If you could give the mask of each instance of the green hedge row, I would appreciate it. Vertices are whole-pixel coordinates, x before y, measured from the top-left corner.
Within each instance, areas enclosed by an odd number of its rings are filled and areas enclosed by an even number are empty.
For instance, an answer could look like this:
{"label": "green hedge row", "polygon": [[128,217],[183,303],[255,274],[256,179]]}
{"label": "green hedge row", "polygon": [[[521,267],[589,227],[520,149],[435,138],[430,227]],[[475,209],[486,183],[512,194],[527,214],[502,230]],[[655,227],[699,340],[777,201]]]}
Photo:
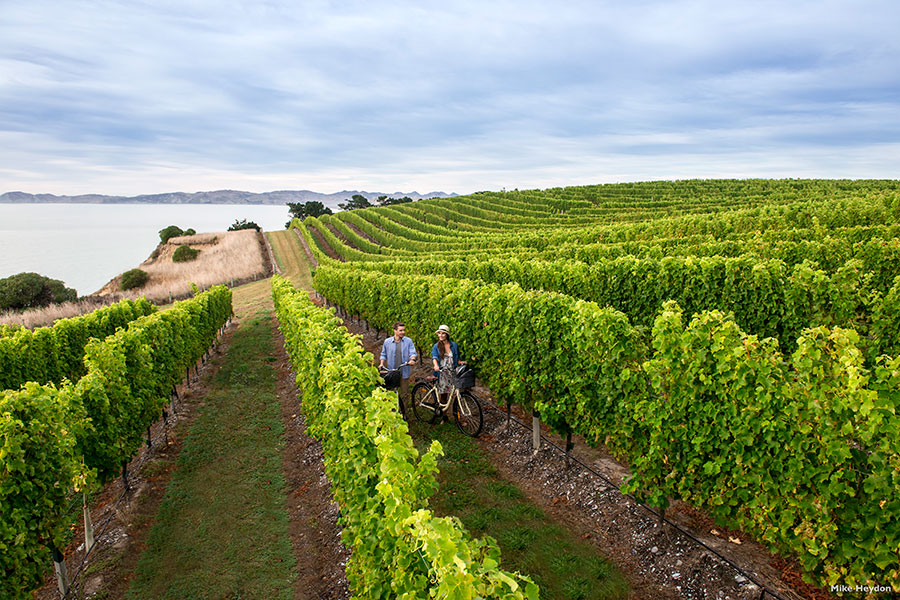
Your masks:
{"label": "green hedge row", "polygon": [[[797,338],[804,328],[816,325],[852,326],[865,333],[881,328],[896,329],[900,314],[889,301],[900,294],[900,280],[887,292],[888,304],[880,293],[873,293],[873,274],[866,271],[861,260],[852,260],[831,274],[804,263],[790,266],[779,260],[766,260],[748,256],[732,258],[718,257],[690,257],[640,258],[627,256],[591,264],[569,260],[542,261],[511,258],[470,260],[466,259],[345,263],[341,268],[370,270],[390,274],[437,274],[459,279],[475,279],[490,283],[516,283],[525,288],[558,292],[614,308],[627,314],[634,325],[649,329],[665,300],[675,300],[690,314],[704,310],[717,309],[733,313],[735,321],[744,329],[757,335],[776,337],[785,348],[794,348]],[[892,336],[878,335],[866,340],[872,361],[881,353],[900,354]]]}
{"label": "green hedge row", "polygon": [[[378,213],[381,217],[389,220],[410,230],[412,235],[433,235],[439,238],[447,237],[452,239],[457,232],[444,226],[428,223],[401,210],[397,207],[402,205],[379,207]],[[416,239],[425,239],[417,237]]]}
{"label": "green hedge row", "polygon": [[65,508],[73,489],[82,490],[98,479],[103,482],[116,475],[142,444],[144,431],[159,417],[175,383],[182,379],[186,368],[195,363],[216,338],[217,332],[231,314],[231,290],[221,285],[166,310],[141,317],[101,341],[94,338],[85,348],[86,373],[77,383],[65,382],[61,386],[27,383],[20,389],[0,392],[0,584],[0,597],[16,600],[32,598],[32,590],[41,584],[53,549],[64,547],[69,526]]}
{"label": "green hedge row", "polygon": [[38,328],[33,331],[24,328],[10,329],[0,339],[0,389],[14,389],[29,381],[41,384],[50,383],[59,383],[65,378],[75,382],[85,373],[84,358],[84,348],[90,338],[104,338],[137,318],[154,313],[157,308],[142,298],[137,300],[124,300],[112,305],[98,309],[83,316],[58,320],[53,326]]}
{"label": "green hedge row", "polygon": [[427,507],[427,499],[436,489],[436,457],[443,452],[436,440],[429,451],[420,457],[408,434],[407,426],[396,410],[396,395],[377,388],[381,379],[358,343],[358,338],[347,333],[332,311],[314,306],[305,292],[296,290],[286,279],[273,277],[273,295],[285,345],[294,366],[310,433],[322,441],[326,467],[336,501],[341,507],[344,543],[353,550],[346,572],[356,597],[414,600],[429,597],[467,599],[538,599],[538,587],[526,577],[501,571],[499,550],[492,538],[472,539],[455,517],[435,517]]}
{"label": "green hedge row", "polygon": [[699,313],[687,328],[681,325],[681,309],[670,302],[654,324],[651,349],[623,313],[561,294],[436,276],[391,275],[322,265],[315,273],[315,288],[332,301],[386,330],[394,320],[405,321],[410,337],[426,348],[438,323],[448,323],[469,359],[498,398],[538,409],[543,420],[560,431],[573,431],[628,457],[634,474],[627,488],[657,506],[665,506],[667,498],[679,497],[768,543],[773,550],[796,555],[807,570],[807,577],[825,585],[900,585],[900,359],[883,356],[867,370],[853,330],[817,328],[804,331],[792,356],[782,355],[776,340],[748,336],[719,311]]}
{"label": "green hedge row", "polygon": [[667,496],[680,498],[740,526],[774,549],[795,554],[807,572],[823,585],[890,585],[900,589],[900,414],[900,358],[882,356],[871,370],[865,367],[855,330],[819,327],[805,331],[792,355],[783,355],[774,340],[748,335],[719,311],[699,313],[688,324],[678,304],[668,302],[654,324],[652,358],[643,364],[654,391],[632,406],[632,418],[640,421],[645,437],[631,464],[634,476],[625,489],[639,493],[646,489],[649,502],[659,506]]}
{"label": "green hedge row", "polygon": [[[364,230],[373,238],[381,233],[388,234],[380,241],[394,249],[399,247],[391,241],[395,239],[405,242],[428,242],[435,243],[456,241],[457,237],[451,232],[445,229],[441,234],[427,233],[415,228],[409,227],[397,221],[397,218],[409,221],[409,218],[399,211],[388,211],[389,207],[377,207],[377,210],[371,209],[336,214],[336,219],[351,222],[358,227],[362,226],[368,228]],[[380,246],[378,252],[384,252],[384,248]]]}
{"label": "green hedge row", "polygon": [[137,320],[103,340],[92,340],[85,349],[85,362],[89,371],[73,387],[74,394],[84,406],[90,421],[88,434],[79,446],[88,467],[96,469],[102,481],[115,476],[122,464],[128,460],[140,446],[146,426],[158,419],[174,385],[183,379],[186,369],[195,363],[214,342],[218,331],[232,314],[231,290],[224,286],[216,286],[192,299],[178,302],[171,308]]}
{"label": "green hedge row", "polygon": [[[394,251],[389,251],[383,252],[384,248],[377,243],[371,241],[350,228],[346,222],[332,215],[324,215],[318,218],[320,221],[333,227],[342,234],[349,244],[365,253],[378,255],[383,253],[388,254],[394,254]],[[351,214],[359,212],[357,209],[348,213]]]}
{"label": "green hedge row", "polygon": [[[423,201],[397,207],[378,207],[338,214],[334,219],[352,223],[382,244],[375,249],[371,243],[360,242],[360,249],[350,248],[316,220],[307,224],[318,228],[329,245],[345,260],[381,260],[383,255],[408,256],[410,252],[429,253],[483,251],[486,247],[498,252],[515,251],[551,253],[560,246],[569,246],[568,254],[575,252],[580,260],[591,259],[590,254],[576,252],[579,247],[592,244],[601,255],[607,253],[598,243],[619,245],[638,242],[653,242],[658,239],[676,240],[702,236],[715,240],[745,237],[759,231],[773,231],[776,236],[798,227],[815,232],[817,237],[826,237],[830,231],[848,228],[889,228],[896,225],[898,206],[889,197],[873,200],[850,197],[838,200],[796,202],[788,205],[771,204],[708,215],[692,214],[673,216],[666,210],[634,213],[635,223],[610,223],[608,218],[598,216],[593,224],[524,225],[500,222],[496,214],[489,220],[467,215],[485,212],[467,205],[463,200]],[[427,224],[429,228],[444,228],[445,236],[426,233],[405,225],[393,224],[392,216],[399,213]],[[724,202],[699,203],[699,210],[707,212],[731,205]],[[829,256],[820,252],[820,259]],[[462,231],[467,227],[475,228],[470,231]]]}

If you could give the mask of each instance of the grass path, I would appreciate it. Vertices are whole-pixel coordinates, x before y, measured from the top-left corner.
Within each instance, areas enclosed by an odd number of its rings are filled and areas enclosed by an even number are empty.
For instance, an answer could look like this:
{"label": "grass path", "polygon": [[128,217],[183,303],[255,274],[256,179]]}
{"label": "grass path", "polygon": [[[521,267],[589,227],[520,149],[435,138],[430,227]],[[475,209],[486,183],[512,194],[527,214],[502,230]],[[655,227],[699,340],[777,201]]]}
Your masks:
{"label": "grass path", "polygon": [[626,578],[616,566],[603,557],[596,547],[553,520],[513,482],[503,477],[491,463],[491,457],[472,439],[460,433],[453,424],[430,426],[415,421],[410,424],[410,432],[420,450],[425,450],[434,438],[440,441],[446,454],[438,460],[438,491],[428,502],[438,515],[452,515],[458,517],[473,536],[480,537],[487,535],[496,539],[501,550],[503,568],[527,574],[540,586],[540,599],[591,600],[620,600],[628,597],[630,588]]}
{"label": "grass path", "polygon": [[285,276],[290,279],[295,286],[312,291],[312,282],[310,274],[310,267],[307,256],[300,246],[297,236],[290,230],[268,232],[267,234],[277,261]]}
{"label": "grass path", "polygon": [[129,599],[243,598],[292,599],[295,560],[288,531],[288,516],[285,506],[286,489],[281,458],[284,431],[279,404],[275,394],[276,372],[272,365],[275,355],[272,316],[264,312],[245,320],[235,332],[229,350],[179,456],[177,468],[168,487],[129,592]]}
{"label": "grass path", "polygon": [[[294,598],[293,583],[297,575],[289,531],[289,518],[286,508],[287,491],[281,460],[285,430],[276,391],[277,372],[273,366],[279,349],[275,347],[275,323],[272,315],[271,285],[268,279],[233,288],[233,305],[238,325],[221,367],[213,380],[201,411],[188,436],[136,570],[128,597],[141,600],[209,598],[285,600]],[[274,232],[269,237],[281,269],[296,285],[311,288],[309,266],[294,236],[288,232]]]}

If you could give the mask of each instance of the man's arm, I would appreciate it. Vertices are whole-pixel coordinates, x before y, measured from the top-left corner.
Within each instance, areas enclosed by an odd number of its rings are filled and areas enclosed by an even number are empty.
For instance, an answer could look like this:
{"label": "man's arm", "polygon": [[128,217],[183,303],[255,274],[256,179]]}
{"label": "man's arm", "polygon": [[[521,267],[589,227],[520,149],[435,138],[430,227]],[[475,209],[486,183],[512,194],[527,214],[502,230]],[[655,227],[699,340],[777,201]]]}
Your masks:
{"label": "man's arm", "polygon": [[417,359],[418,358],[416,349],[411,339],[410,340],[410,349],[411,347],[409,362],[406,364],[413,365]]}
{"label": "man's arm", "polygon": [[385,365],[387,358],[387,354],[386,350],[387,340],[383,343],[382,347],[379,359],[380,359],[380,367],[385,367]]}

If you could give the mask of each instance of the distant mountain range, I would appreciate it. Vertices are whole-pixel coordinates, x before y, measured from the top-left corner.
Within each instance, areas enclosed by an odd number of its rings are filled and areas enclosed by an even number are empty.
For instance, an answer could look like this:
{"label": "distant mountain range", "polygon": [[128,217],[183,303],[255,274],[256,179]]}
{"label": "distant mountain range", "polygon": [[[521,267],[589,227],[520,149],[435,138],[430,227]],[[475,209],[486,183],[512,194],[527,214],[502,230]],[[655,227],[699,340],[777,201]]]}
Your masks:
{"label": "distant mountain range", "polygon": [[356,193],[374,202],[379,196],[400,197],[408,196],[414,200],[437,197],[456,197],[456,193],[432,192],[423,195],[416,192],[396,192],[392,193],[357,191],[343,191],[331,194],[325,194],[307,190],[293,191],[289,190],[258,193],[230,190],[191,193],[177,192],[127,197],[92,194],[72,196],[59,196],[51,194],[32,194],[16,191],[0,194],[0,203],[78,203],[101,204],[136,203],[147,204],[221,204],[244,205],[281,205],[291,202],[319,201],[333,209]]}

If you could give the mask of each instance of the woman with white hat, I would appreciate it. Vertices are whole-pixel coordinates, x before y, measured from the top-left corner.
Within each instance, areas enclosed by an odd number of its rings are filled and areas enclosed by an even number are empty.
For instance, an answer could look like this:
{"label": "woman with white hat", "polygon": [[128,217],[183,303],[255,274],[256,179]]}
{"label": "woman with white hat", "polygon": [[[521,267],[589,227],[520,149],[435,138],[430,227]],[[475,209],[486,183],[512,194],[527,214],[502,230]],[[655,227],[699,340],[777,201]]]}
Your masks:
{"label": "woman with white hat", "polygon": [[438,377],[437,390],[441,395],[441,403],[446,402],[452,381],[452,374],[459,362],[459,352],[457,343],[450,339],[450,331],[447,325],[441,324],[435,332],[438,339],[432,349],[432,358],[433,374]]}

